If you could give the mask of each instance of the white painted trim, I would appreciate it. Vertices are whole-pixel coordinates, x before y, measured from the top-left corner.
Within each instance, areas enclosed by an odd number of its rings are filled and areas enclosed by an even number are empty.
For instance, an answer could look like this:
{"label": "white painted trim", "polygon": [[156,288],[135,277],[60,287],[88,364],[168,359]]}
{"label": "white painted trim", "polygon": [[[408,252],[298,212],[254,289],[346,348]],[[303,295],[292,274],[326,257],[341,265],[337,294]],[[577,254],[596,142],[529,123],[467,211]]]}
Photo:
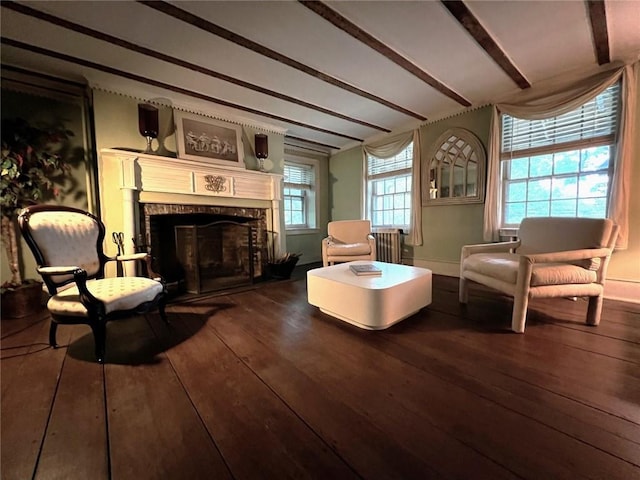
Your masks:
{"label": "white painted trim", "polygon": [[[114,149],[101,149],[100,160],[103,164],[109,162],[114,163],[119,174],[119,183],[122,194],[121,205],[124,221],[123,230],[125,238],[135,238],[137,234],[134,220],[136,213],[138,195],[146,193],[178,194],[200,199],[207,198],[207,204],[216,205],[215,197],[235,201],[239,207],[243,200],[271,201],[272,229],[276,236],[276,254],[284,250],[284,236],[281,230],[282,175],[241,169],[216,165],[204,160],[188,160],[180,158],[172,158]],[[224,191],[209,188],[209,176],[217,177],[223,181]]]}
{"label": "white painted trim", "polygon": [[608,299],[640,304],[640,282],[636,281],[617,280],[613,279],[606,279],[604,297]]}
{"label": "white painted trim", "polygon": [[455,277],[459,277],[460,268],[459,266],[459,262],[453,262],[441,261],[418,259],[403,258],[403,263],[423,268],[426,268],[431,270],[433,274]]}

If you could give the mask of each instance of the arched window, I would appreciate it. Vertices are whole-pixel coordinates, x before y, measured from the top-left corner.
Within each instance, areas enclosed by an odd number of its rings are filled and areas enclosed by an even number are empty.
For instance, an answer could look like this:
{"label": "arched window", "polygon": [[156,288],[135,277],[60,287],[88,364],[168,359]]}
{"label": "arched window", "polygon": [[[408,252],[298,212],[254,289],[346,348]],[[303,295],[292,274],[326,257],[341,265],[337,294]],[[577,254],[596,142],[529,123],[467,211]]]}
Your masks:
{"label": "arched window", "polygon": [[478,203],[484,202],[484,189],[486,156],[481,141],[471,132],[461,128],[454,128],[446,131],[436,140],[426,159],[426,163],[422,169],[422,205],[447,204]]}

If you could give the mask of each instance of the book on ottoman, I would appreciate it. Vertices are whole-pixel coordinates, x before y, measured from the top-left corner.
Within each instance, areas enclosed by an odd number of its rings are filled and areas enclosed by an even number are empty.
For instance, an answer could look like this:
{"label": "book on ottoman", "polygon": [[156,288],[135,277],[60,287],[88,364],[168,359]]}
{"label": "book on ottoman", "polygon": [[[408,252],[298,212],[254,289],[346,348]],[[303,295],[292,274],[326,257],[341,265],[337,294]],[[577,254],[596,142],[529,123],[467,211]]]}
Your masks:
{"label": "book on ottoman", "polygon": [[350,265],[349,267],[351,271],[355,274],[359,276],[368,275],[382,275],[382,270],[372,264],[360,264],[356,265]]}

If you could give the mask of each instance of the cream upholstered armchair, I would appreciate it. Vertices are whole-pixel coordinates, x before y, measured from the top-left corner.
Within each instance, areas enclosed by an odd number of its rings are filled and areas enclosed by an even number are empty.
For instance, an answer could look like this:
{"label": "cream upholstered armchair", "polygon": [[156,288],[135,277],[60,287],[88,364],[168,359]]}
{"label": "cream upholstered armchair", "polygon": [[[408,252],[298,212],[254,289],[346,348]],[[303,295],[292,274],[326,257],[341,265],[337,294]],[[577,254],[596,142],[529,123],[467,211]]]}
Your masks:
{"label": "cream upholstered armchair", "polygon": [[603,292],[607,268],[618,233],[618,226],[608,219],[572,218],[526,218],[520,224],[518,241],[463,246],[461,256],[459,297],[460,303],[468,303],[468,282],[473,281],[490,287],[514,297],[511,329],[519,334],[524,332],[529,298],[541,297],[589,297],[586,324],[598,325],[601,316]]}
{"label": "cream upholstered armchair", "polygon": [[369,220],[346,220],[344,221],[336,221],[328,223],[328,236],[322,242],[322,257],[324,266],[332,265],[337,262],[346,262],[358,260],[376,260],[376,250],[375,239],[371,233],[371,224]]}
{"label": "cream upholstered armchair", "polygon": [[[37,271],[42,277],[50,295],[47,305],[52,318],[49,335],[50,346],[56,347],[56,332],[58,324],[89,324],[94,336],[96,360],[101,363],[105,361],[106,323],[110,320],[136,313],[144,313],[157,305],[162,319],[167,321],[164,310],[166,290],[160,278],[152,272],[150,256],[145,253],[107,257],[103,252],[103,242],[105,235],[105,227],[99,219],[90,213],[70,207],[47,205],[37,205],[24,209],[20,214],[18,220],[21,231],[37,262]],[[156,278],[134,277],[103,278],[105,265],[108,261],[127,261],[140,260],[147,262],[147,272]]]}

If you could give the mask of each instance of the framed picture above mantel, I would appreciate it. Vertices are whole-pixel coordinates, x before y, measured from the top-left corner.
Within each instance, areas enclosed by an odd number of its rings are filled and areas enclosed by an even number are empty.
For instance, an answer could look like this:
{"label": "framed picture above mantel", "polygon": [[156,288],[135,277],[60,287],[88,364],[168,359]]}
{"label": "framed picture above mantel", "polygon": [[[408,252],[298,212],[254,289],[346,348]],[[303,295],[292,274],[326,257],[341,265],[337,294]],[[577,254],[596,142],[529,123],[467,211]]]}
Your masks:
{"label": "framed picture above mantel", "polygon": [[176,124],[176,140],[179,158],[202,161],[210,161],[216,164],[239,168],[245,168],[241,126],[193,114],[178,111],[174,111],[174,117]]}

